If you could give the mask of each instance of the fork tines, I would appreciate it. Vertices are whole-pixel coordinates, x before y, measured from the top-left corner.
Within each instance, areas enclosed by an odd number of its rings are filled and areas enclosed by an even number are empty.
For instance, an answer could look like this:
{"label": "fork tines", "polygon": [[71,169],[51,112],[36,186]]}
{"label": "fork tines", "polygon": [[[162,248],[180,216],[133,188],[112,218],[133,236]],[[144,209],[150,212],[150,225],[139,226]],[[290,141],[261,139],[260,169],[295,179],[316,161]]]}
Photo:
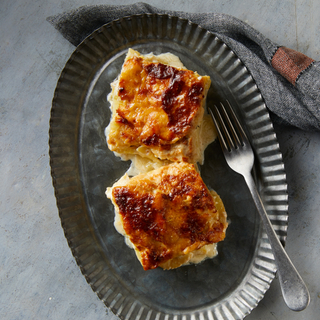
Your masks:
{"label": "fork tines", "polygon": [[245,133],[238,120],[228,100],[226,100],[226,108],[222,102],[218,108],[215,104],[213,107],[214,111],[210,108],[208,108],[210,112],[217,130],[218,131],[218,135],[220,142],[224,149],[231,151],[232,149],[236,149],[246,144],[247,140]]}

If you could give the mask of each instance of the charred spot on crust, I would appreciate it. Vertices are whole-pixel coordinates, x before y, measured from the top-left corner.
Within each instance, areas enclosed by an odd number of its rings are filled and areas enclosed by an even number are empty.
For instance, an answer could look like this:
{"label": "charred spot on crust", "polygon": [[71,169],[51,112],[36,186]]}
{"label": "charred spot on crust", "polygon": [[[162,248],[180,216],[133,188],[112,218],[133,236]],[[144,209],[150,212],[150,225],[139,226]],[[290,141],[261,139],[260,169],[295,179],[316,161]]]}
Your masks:
{"label": "charred spot on crust", "polygon": [[143,254],[143,258],[142,258],[144,266],[144,269],[153,269],[157,267],[158,267],[159,264],[172,258],[172,252],[169,251],[171,250],[167,250],[160,252],[157,250],[152,249],[147,252]]}
{"label": "charred spot on crust", "polygon": [[189,90],[187,96],[190,103],[199,103],[199,101],[202,96],[203,89],[204,89],[202,84],[199,82],[195,83],[194,82]]}
{"label": "charred spot on crust", "polygon": [[162,64],[163,63],[152,63],[145,66],[145,69],[149,77],[159,79],[167,79],[172,77],[176,71],[176,69],[170,66]]}
{"label": "charred spot on crust", "polygon": [[157,145],[159,145],[160,137],[156,134],[154,133],[153,135],[149,136],[145,139],[142,140],[142,143],[148,146]]}
{"label": "charred spot on crust", "polygon": [[165,222],[161,212],[155,207],[154,202],[154,196],[148,193],[138,195],[125,187],[119,187],[114,189],[114,194],[115,200],[119,208],[121,214],[123,218],[124,226],[128,234],[132,234],[135,231],[142,231],[147,234],[151,236],[155,239],[159,241],[161,240],[161,235],[164,231]]}
{"label": "charred spot on crust", "polygon": [[134,124],[128,121],[125,116],[125,113],[118,109],[117,111],[117,115],[118,115],[115,119],[116,122],[119,123],[126,125],[127,125],[132,128],[134,127]]}

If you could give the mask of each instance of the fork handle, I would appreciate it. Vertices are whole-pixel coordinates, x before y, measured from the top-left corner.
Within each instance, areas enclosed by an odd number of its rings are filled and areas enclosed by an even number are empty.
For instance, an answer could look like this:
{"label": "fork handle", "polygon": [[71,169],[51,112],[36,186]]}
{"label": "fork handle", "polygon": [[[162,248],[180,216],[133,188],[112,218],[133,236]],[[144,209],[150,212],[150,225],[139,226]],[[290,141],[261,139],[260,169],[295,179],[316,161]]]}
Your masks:
{"label": "fork handle", "polygon": [[310,296],[307,288],[303,280],[294,266],[284,249],[269,219],[257,190],[256,185],[250,172],[244,176],[244,177],[250,191],[255,204],[258,210],[262,220],[271,245],[276,265],[283,297],[285,302],[290,309],[296,311],[300,311],[304,309],[308,306],[310,300]]}

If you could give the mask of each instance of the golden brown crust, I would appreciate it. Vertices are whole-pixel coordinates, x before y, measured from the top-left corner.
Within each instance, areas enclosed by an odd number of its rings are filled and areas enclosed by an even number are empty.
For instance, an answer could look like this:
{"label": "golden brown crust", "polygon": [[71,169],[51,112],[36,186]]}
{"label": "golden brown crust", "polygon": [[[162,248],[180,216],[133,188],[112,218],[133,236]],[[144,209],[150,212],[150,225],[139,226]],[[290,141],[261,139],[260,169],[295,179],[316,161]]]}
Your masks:
{"label": "golden brown crust", "polygon": [[200,125],[204,111],[203,105],[210,83],[210,78],[206,76],[202,77],[196,73],[186,69],[173,67],[159,62],[152,62],[132,50],[124,63],[117,85],[113,90],[112,99],[115,106],[107,140],[110,150],[122,154],[141,154],[148,157],[149,153],[158,158],[173,161],[183,161],[194,162],[199,159],[193,159],[194,152],[192,142],[193,131]]}
{"label": "golden brown crust", "polygon": [[[185,69],[177,57],[169,54],[158,56],[149,55],[143,56],[130,48],[118,79],[112,83],[112,91],[108,99],[111,103],[112,119],[106,131],[109,148],[124,159],[131,159],[133,164],[141,164],[152,169],[143,168],[143,172],[158,168],[147,173],[138,175],[130,179],[126,174],[112,188],[108,188],[106,193],[115,206],[115,226],[118,232],[124,235],[128,245],[134,248],[138,258],[145,270],[161,267],[165,269],[176,268],[186,263],[197,263],[208,257],[216,256],[216,243],[224,239],[227,226],[225,209],[221,200],[217,194],[208,190],[194,166],[188,163],[202,162],[204,149],[215,137],[204,133],[215,131],[206,129],[210,123],[203,120],[205,98],[211,82],[208,76],[201,77],[195,72]],[[137,165],[137,170],[141,170],[141,165]],[[147,160],[153,164],[148,164]]]}
{"label": "golden brown crust", "polygon": [[[192,164],[182,163],[175,163],[142,175],[138,175],[122,185],[118,185],[112,188],[112,199],[119,212],[125,233],[133,244],[140,262],[145,270],[152,269],[158,266],[167,267],[177,267],[184,263],[183,256],[206,245],[218,242],[224,239],[227,225],[225,212],[222,204],[213,197]],[[174,264],[167,263],[171,260],[175,260]]]}

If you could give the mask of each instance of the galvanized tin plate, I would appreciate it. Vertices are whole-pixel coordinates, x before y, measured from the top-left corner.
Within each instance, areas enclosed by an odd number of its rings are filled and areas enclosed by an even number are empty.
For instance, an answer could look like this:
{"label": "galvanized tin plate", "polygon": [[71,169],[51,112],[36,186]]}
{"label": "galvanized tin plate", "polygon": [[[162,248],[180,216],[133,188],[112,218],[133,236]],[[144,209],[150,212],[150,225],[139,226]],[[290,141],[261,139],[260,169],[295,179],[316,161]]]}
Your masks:
{"label": "galvanized tin plate", "polygon": [[213,34],[188,21],[165,15],[148,14],[123,18],[101,27],[76,48],[62,72],[54,94],[49,135],[51,172],[62,225],[67,241],[80,268],[92,288],[109,308],[122,319],[243,319],[260,301],[274,277],[276,269],[268,240],[262,229],[258,215],[242,178],[227,167],[218,142],[214,142],[207,148],[205,164],[201,168],[201,174],[208,187],[216,190],[224,201],[230,223],[225,240],[218,245],[219,255],[198,265],[191,265],[168,271],[160,269],[144,271],[135,256],[135,252],[126,246],[122,236],[117,233],[113,225],[114,214],[112,204],[105,196],[105,190],[115,182],[128,168],[130,164],[115,157],[106,144],[104,130],[110,119],[109,105],[106,99],[110,89],[110,84],[119,73],[128,48],[133,48],[143,53],[152,52],[156,54],[170,52],[178,56],[187,68],[210,76],[212,81],[207,100],[208,105],[227,98],[235,108],[251,139],[256,155],[256,177],[264,204],[280,240],[285,241],[287,229],[288,208],[287,185],[282,157],[274,130],[261,94],[247,69],[231,50]]}

